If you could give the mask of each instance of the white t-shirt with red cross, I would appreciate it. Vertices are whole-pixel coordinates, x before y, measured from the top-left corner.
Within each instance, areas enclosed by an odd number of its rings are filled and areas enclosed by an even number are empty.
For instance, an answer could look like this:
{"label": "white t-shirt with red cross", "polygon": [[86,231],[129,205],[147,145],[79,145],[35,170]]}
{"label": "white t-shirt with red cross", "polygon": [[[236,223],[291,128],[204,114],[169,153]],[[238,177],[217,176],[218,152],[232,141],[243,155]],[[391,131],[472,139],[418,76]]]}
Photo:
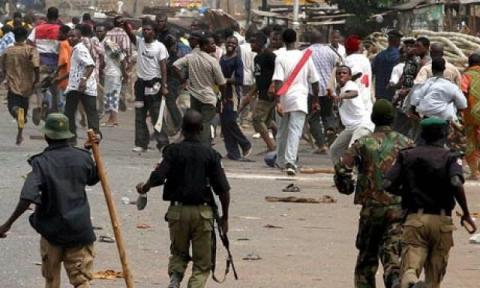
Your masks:
{"label": "white t-shirt with red cross", "polygon": [[364,55],[355,53],[350,55],[346,57],[345,62],[346,65],[351,68],[352,72],[352,76],[358,73],[362,73],[362,76],[355,81],[359,88],[359,95],[363,101],[367,110],[371,112],[373,107],[372,94],[371,88],[372,82],[372,75],[371,64],[368,58]]}

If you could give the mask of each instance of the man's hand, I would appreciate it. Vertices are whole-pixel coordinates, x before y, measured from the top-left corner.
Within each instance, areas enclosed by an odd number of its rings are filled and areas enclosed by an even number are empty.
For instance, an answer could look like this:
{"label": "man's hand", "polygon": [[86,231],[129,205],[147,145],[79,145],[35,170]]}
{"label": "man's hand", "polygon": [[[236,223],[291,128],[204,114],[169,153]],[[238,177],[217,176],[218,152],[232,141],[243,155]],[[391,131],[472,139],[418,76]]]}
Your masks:
{"label": "man's hand", "polygon": [[137,193],[141,194],[145,194],[149,191],[149,187],[142,182],[141,182],[136,185],[136,187]]}
{"label": "man's hand", "polygon": [[276,110],[278,114],[282,117],[284,116],[284,111],[283,107],[281,103],[277,103],[276,106]]}
{"label": "man's hand", "polygon": [[89,138],[84,144],[84,148],[88,150],[92,149],[92,147],[94,143],[98,145],[99,144],[101,140],[101,136],[98,134],[96,134],[93,143],[92,143]]}
{"label": "man's hand", "polygon": [[226,234],[228,233],[228,217],[222,216],[220,220],[221,222],[220,224],[222,228],[223,233]]}
{"label": "man's hand", "polygon": [[313,102],[312,105],[312,110],[315,112],[320,110],[320,106],[319,102]]}
{"label": "man's hand", "polygon": [[163,96],[167,96],[168,94],[168,88],[166,86],[162,86],[161,91],[161,95]]}
{"label": "man's hand", "polygon": [[7,233],[10,229],[12,227],[8,226],[10,225],[4,224],[1,226],[0,227],[0,238],[5,238],[7,237]]}
{"label": "man's hand", "polygon": [[84,92],[86,89],[86,85],[87,79],[83,77],[82,77],[79,82],[78,89],[79,92]]}
{"label": "man's hand", "polygon": [[[461,225],[465,227],[467,231],[471,234],[475,233],[477,229],[475,223],[469,214],[465,215],[464,213],[461,218]],[[464,225],[467,224],[467,226]]]}

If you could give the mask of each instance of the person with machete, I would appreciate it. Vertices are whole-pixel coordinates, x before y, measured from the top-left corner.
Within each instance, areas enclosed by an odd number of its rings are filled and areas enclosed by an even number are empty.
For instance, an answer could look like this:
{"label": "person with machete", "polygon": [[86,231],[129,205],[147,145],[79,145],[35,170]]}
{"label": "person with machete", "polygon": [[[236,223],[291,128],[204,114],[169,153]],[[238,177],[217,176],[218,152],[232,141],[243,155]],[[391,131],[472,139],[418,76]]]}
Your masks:
{"label": "person with machete", "polygon": [[92,186],[99,182],[96,164],[87,150],[73,147],[69,144],[69,139],[74,136],[69,129],[69,119],[61,113],[52,113],[48,115],[42,131],[49,146],[41,153],[33,156],[28,160],[33,169],[27,176],[16,209],[5,223],[0,226],[0,238],[5,238],[13,223],[28,209],[31,204],[35,204],[35,210],[30,217],[30,225],[41,235],[40,246],[42,265],[42,274],[45,279],[45,288],[61,288],[61,267],[62,261],[72,286],[79,288],[89,288],[92,277],[93,260],[95,255],[93,243],[96,239],[91,221],[89,204],[85,190],[85,186]]}
{"label": "person with machete", "polygon": [[[127,29],[127,33],[130,37],[131,41],[135,44],[138,50],[137,63],[137,80],[135,84],[135,147],[131,150],[134,152],[147,152],[150,136],[146,121],[147,115],[150,115],[153,126],[157,122],[158,118],[162,119],[164,115],[159,115],[161,104],[168,92],[167,85],[167,60],[169,56],[168,52],[165,46],[156,39],[155,30],[155,24],[150,18],[143,19],[142,28],[143,37],[138,37],[133,34],[131,30]],[[157,143],[157,149],[161,150],[164,146],[168,144],[168,137],[165,132],[154,130],[154,137]]]}
{"label": "person with machete", "polygon": [[[190,108],[183,117],[182,132],[184,139],[181,143],[166,146],[163,151],[163,158],[152,173],[146,183],[139,183],[136,187],[138,193],[142,195],[146,193],[153,187],[164,185],[163,194],[163,200],[171,202],[165,217],[169,226],[171,242],[171,256],[169,260],[168,271],[170,278],[169,288],[179,288],[189,261],[193,261],[192,275],[188,282],[188,288],[201,288],[205,287],[210,271],[214,272],[215,262],[215,249],[214,220],[217,221],[221,239],[228,251],[228,241],[227,237],[230,194],[230,187],[223,168],[220,154],[212,148],[202,144],[200,140],[203,123],[202,114]],[[222,215],[220,218],[212,190],[220,199],[222,211]],[[226,271],[231,264],[235,274],[230,252]],[[192,255],[188,252],[192,245]]]}

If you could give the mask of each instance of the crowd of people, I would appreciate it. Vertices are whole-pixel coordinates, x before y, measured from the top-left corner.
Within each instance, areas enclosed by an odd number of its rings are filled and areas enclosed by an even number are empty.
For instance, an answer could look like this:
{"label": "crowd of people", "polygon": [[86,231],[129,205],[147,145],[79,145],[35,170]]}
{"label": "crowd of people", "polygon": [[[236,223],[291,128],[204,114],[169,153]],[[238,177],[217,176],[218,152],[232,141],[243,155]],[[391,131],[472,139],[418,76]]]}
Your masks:
{"label": "crowd of people", "polygon": [[[211,31],[194,20],[187,34],[170,29],[167,16],[159,15],[154,19],[144,18],[137,30],[121,16],[102,22],[94,22],[88,14],[67,24],[60,20],[58,8],[50,7],[45,18],[28,24],[18,12],[2,29],[0,71],[7,84],[8,110],[18,123],[17,145],[21,144],[30,101],[36,105],[31,111],[34,124],[46,119],[45,131],[61,131],[68,121],[69,131],[62,131],[60,138],[76,146],[76,122],[94,130],[100,141],[103,127],[120,126],[118,113],[132,102],[135,112],[134,152],[146,152],[152,139],[165,157],[147,182],[136,187],[142,195],[152,187],[164,184],[169,177],[191,196],[183,198],[167,189],[166,199],[173,203],[166,218],[173,222],[177,214],[174,210],[186,203],[202,205],[182,171],[202,171],[201,167],[214,167],[212,171],[193,173],[202,184],[209,177],[216,193],[221,195],[224,214],[228,214],[228,186],[220,162],[220,157],[211,147],[219,124],[226,151],[225,159],[246,161],[252,151],[252,142],[242,129],[250,122],[266,146],[266,163],[292,176],[296,176],[301,160],[298,156],[300,141],[311,137],[316,147],[314,153],[328,155],[335,167],[335,183],[341,193],[350,194],[355,191],[355,204],[362,205],[357,243],[359,254],[355,271],[355,287],[374,287],[379,257],[384,267],[385,287],[413,287],[425,264],[427,287],[439,287],[445,273],[449,248],[453,246],[451,213],[456,199],[463,211],[462,221],[474,226],[465,199],[462,159],[466,160],[470,169],[470,179],[479,181],[480,141],[480,52],[471,54],[464,74],[445,60],[443,44],[430,42],[427,37],[409,38],[394,30],[388,32],[388,48],[373,56],[368,54],[359,35],[345,37],[336,29],[328,35],[328,44],[319,31],[310,32],[310,44],[300,51],[296,31],[279,25],[267,26],[260,30],[250,28],[243,36],[239,24],[220,31]],[[178,259],[169,269],[173,287],[178,287],[185,269],[185,259]],[[198,267],[197,281],[205,285],[209,262]],[[178,146],[167,146],[182,127],[186,142]],[[184,244],[171,253],[185,253],[189,246]],[[353,170],[358,173],[355,185],[352,176]],[[26,199],[36,203],[36,194]],[[50,112],[57,118],[48,121]],[[88,182],[94,184],[98,179],[94,177]],[[430,233],[421,229],[428,226]]]}

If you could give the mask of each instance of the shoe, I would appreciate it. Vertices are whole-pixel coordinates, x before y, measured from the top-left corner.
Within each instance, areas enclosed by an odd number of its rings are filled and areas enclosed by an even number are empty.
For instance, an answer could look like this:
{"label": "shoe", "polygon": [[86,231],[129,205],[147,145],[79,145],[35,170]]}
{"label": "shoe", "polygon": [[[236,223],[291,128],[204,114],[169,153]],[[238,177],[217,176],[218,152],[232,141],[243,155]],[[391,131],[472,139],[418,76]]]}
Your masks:
{"label": "shoe", "polygon": [[182,280],[183,277],[176,273],[172,273],[170,276],[170,282],[167,288],[180,288],[180,284]]}
{"label": "shoe", "polygon": [[18,127],[19,129],[23,129],[25,126],[25,113],[24,108],[18,108],[17,111],[17,121]]}
{"label": "shoe", "polygon": [[253,149],[253,146],[252,148],[251,144],[249,148],[244,150],[242,149],[243,158],[247,158],[252,153]]}
{"label": "shoe", "polygon": [[41,118],[41,108],[39,107],[37,107],[32,109],[32,120],[35,126],[38,126],[40,124]]}
{"label": "shoe", "polygon": [[252,135],[252,138],[255,139],[259,139],[261,137],[260,133],[256,133]]}
{"label": "shoe", "polygon": [[132,151],[132,152],[141,153],[145,152],[148,150],[144,148],[139,146],[137,146],[133,148]]}
{"label": "shoe", "polygon": [[296,169],[292,164],[288,163],[287,162],[285,170],[288,176],[295,176],[297,173]]}

